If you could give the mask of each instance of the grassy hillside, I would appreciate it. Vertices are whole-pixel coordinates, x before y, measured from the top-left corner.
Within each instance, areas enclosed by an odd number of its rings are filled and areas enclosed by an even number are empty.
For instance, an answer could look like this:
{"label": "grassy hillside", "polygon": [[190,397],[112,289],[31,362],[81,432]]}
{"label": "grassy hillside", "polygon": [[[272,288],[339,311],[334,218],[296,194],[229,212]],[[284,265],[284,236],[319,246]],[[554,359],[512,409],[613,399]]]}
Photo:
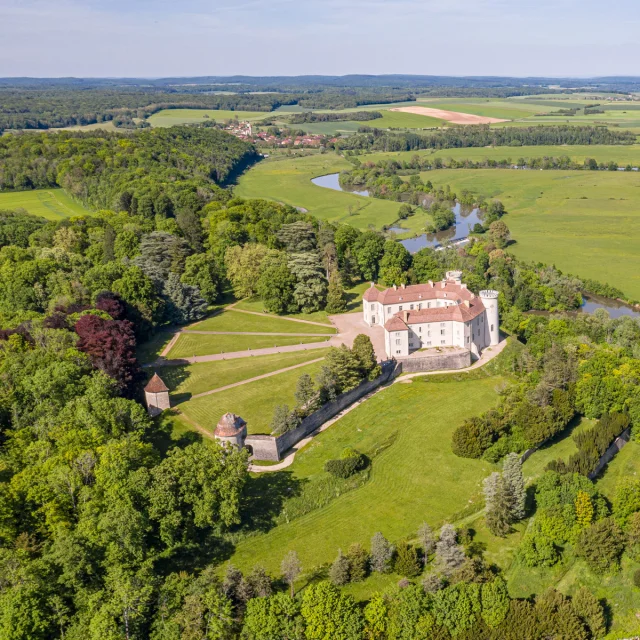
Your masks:
{"label": "grassy hillside", "polygon": [[164,109],[150,116],[148,120],[152,127],[166,127],[184,124],[200,123],[214,120],[217,122],[222,122],[236,118],[241,121],[245,120],[250,121],[264,119],[269,114],[266,112],[238,111],[199,109]]}
{"label": "grassy hillside", "polygon": [[30,214],[43,217],[53,221],[71,217],[87,215],[89,211],[71,199],[63,189],[39,189],[30,191],[6,192],[0,192],[0,209],[11,209],[23,208]]}

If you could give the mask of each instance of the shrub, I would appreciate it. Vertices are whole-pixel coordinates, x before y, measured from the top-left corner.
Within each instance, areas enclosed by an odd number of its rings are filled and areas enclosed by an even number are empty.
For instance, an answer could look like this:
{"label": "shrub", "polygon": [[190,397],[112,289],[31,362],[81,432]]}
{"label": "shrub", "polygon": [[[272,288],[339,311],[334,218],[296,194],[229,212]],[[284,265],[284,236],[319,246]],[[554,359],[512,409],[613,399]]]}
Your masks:
{"label": "shrub", "polygon": [[452,451],[457,456],[475,459],[480,458],[483,454],[499,436],[499,431],[498,426],[484,416],[477,416],[464,421],[454,432],[452,438]]}
{"label": "shrub", "polygon": [[624,533],[613,519],[607,518],[595,523],[580,533],[576,550],[577,555],[584,558],[589,566],[594,572],[603,573],[611,569],[616,569],[624,548]]}
{"label": "shrub", "polygon": [[416,548],[401,540],[397,547],[397,553],[394,568],[397,574],[407,577],[415,577],[421,573],[421,567]]}
{"label": "shrub", "polygon": [[325,471],[339,478],[345,479],[359,471],[365,469],[368,465],[368,458],[354,449],[348,448],[343,453],[340,459],[335,459],[326,461],[324,467]]}
{"label": "shrub", "polygon": [[366,578],[369,566],[369,555],[363,547],[359,544],[355,543],[350,546],[347,555],[349,566],[349,576],[351,582],[360,582]]}

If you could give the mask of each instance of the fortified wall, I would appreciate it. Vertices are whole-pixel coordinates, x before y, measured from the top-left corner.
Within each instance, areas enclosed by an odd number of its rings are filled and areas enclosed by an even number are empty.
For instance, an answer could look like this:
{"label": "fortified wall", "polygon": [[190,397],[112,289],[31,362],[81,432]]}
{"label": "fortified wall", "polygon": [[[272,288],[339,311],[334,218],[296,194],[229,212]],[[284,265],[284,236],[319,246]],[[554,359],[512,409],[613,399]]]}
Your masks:
{"label": "fortified wall", "polygon": [[464,369],[471,366],[472,362],[471,352],[468,350],[461,350],[453,353],[444,353],[436,355],[430,354],[429,356],[421,357],[398,358],[397,362],[402,368],[402,373],[410,373],[431,371]]}

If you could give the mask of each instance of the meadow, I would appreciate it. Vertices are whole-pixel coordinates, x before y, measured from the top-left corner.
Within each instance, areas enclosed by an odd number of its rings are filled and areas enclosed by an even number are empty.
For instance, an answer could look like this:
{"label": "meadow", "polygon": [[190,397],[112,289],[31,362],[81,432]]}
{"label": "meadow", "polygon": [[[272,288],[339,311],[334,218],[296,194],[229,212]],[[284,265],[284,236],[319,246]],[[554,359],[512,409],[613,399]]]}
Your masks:
{"label": "meadow", "polygon": [[637,173],[617,172],[552,171],[523,171],[488,169],[474,170],[445,170],[423,173],[422,178],[431,180],[436,185],[450,185],[454,191],[468,190],[479,195],[501,198],[509,214],[504,218],[516,242],[509,248],[515,255],[527,261],[554,264],[564,272],[598,280],[616,286],[634,299],[640,299],[640,184]]}
{"label": "meadow", "polygon": [[236,118],[241,121],[250,121],[261,120],[268,116],[268,112],[237,111],[198,109],[164,109],[152,115],[147,119],[152,127],[166,127],[184,124],[202,123],[209,121],[223,122],[227,120],[231,120]]}
{"label": "meadow", "polygon": [[90,212],[72,199],[63,189],[43,189],[23,191],[0,192],[0,209],[6,209],[11,210],[21,208],[33,215],[56,221],[72,217],[88,215]]}
{"label": "meadow", "polygon": [[[178,405],[181,412],[212,434],[221,416],[228,411],[241,416],[247,422],[249,434],[270,434],[270,424],[275,406],[285,404],[292,408],[295,403],[294,395],[297,381],[301,375],[307,373],[313,377],[319,372],[322,365],[321,361],[263,379],[209,395],[189,400]],[[326,351],[318,349],[306,352],[313,360],[324,357]],[[247,378],[256,377],[248,374]]]}
{"label": "meadow", "polygon": [[[457,458],[451,451],[450,440],[453,430],[464,419],[490,408],[497,401],[496,388],[502,380],[496,377],[470,378],[462,382],[434,382],[426,378],[417,378],[411,383],[397,383],[373,396],[318,436],[297,455],[292,467],[277,473],[289,479],[287,484],[304,486],[322,480],[324,461],[339,456],[345,446],[352,446],[372,458],[371,476],[367,483],[334,499],[327,505],[289,522],[276,526],[267,533],[255,535],[238,543],[232,562],[243,569],[258,563],[277,574],[281,558],[291,549],[296,550],[306,570],[333,560],[339,548],[346,549],[351,543],[360,542],[368,547],[371,536],[378,530],[392,540],[413,536],[421,523],[425,520],[435,527],[458,518],[463,511],[479,507],[482,479],[494,469],[486,461]],[[398,409],[402,406],[402,420],[398,421]]]}
{"label": "meadow", "polygon": [[352,164],[334,153],[326,153],[288,159],[277,159],[260,162],[241,177],[235,190],[236,195],[247,198],[264,198],[303,208],[316,217],[334,222],[346,223],[363,230],[392,224],[397,218],[399,204],[394,202],[365,197],[350,193],[336,191],[316,186],[311,182],[312,178],[351,169]]}
{"label": "meadow", "polygon": [[305,337],[301,336],[281,336],[277,335],[267,336],[241,334],[237,335],[207,335],[192,333],[182,333],[168,355],[168,359],[177,359],[190,357],[229,353],[233,352],[258,349],[320,342],[325,341],[330,337],[325,338],[318,336]]}
{"label": "meadow", "polygon": [[[335,329],[329,326],[325,327],[301,322],[296,322],[284,317],[275,316],[269,317],[261,316],[230,310],[225,310],[204,320],[189,326],[187,330],[231,332],[253,332],[286,333],[331,334],[335,333]],[[304,319],[310,314],[306,314]]]}

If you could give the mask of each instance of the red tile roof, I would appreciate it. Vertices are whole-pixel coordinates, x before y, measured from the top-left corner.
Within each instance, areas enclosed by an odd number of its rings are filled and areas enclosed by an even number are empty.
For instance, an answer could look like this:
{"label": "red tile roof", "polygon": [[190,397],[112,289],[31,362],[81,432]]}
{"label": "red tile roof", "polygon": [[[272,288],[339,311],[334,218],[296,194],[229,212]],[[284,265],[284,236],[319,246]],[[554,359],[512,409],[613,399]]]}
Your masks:
{"label": "red tile roof", "polygon": [[485,311],[484,305],[481,299],[475,297],[473,301],[469,302],[469,306],[464,302],[460,304],[426,309],[399,312],[386,322],[384,326],[387,331],[401,331],[399,322],[406,329],[408,325],[420,324],[424,323],[448,321],[467,322],[471,321]]}
{"label": "red tile roof", "polygon": [[240,417],[235,414],[230,413],[226,413],[221,418],[215,430],[214,435],[222,437],[229,437],[236,436],[246,428],[246,422]]}
{"label": "red tile roof", "polygon": [[149,383],[145,386],[144,391],[150,393],[155,393],[168,392],[169,390],[166,386],[162,379],[155,372]]}
{"label": "red tile roof", "polygon": [[476,299],[475,294],[468,290],[465,285],[455,283],[451,281],[441,281],[441,282],[402,286],[396,289],[390,288],[382,292],[378,291],[373,284],[365,293],[363,297],[365,301],[371,302],[376,301],[380,302],[384,305],[395,304],[402,302],[417,302],[423,300],[443,299],[462,300],[466,300],[471,301]]}

